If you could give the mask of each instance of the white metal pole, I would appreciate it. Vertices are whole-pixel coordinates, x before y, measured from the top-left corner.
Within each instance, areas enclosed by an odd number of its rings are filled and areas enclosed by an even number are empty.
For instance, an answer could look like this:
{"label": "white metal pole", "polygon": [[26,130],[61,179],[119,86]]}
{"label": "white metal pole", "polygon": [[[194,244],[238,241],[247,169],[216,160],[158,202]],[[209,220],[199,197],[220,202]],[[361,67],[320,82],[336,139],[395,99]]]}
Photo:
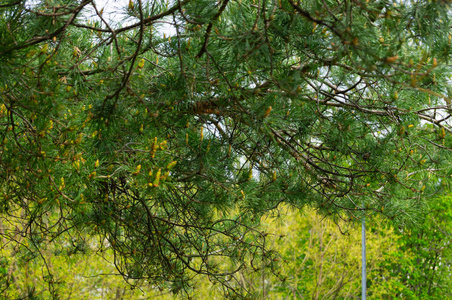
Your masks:
{"label": "white metal pole", "polygon": [[366,275],[366,243],[365,224],[365,215],[363,210],[362,223],[362,300],[366,300],[366,292],[367,288]]}

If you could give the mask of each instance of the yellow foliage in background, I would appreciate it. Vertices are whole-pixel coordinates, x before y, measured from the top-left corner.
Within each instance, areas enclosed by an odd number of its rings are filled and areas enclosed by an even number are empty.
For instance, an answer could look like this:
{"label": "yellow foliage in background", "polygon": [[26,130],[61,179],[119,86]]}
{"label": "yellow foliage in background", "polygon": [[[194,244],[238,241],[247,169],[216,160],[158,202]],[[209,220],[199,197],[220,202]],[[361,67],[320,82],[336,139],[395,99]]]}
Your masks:
{"label": "yellow foliage in background", "polygon": [[[277,266],[273,275],[268,269],[254,270],[249,265],[244,267],[234,276],[256,299],[356,299],[361,293],[361,224],[341,221],[336,223],[319,215],[313,210],[308,209],[301,213],[286,206],[279,210],[280,217],[268,216],[262,219],[262,231],[266,232],[267,246],[280,253],[280,258],[274,259]],[[19,297],[31,291],[45,298],[50,297],[48,281],[50,271],[58,289],[57,294],[65,299],[180,299],[171,293],[149,285],[132,291],[115,269],[107,241],[91,240],[82,240],[74,238],[73,243],[80,244],[81,251],[76,253],[68,252],[71,248],[67,240],[47,246],[43,243],[40,250],[42,257],[27,257],[26,249],[18,249],[2,242],[1,254],[4,279],[11,287],[2,296]],[[396,261],[397,245],[398,236],[390,226],[374,226],[367,233],[367,269],[369,289],[368,293],[374,299],[382,299],[385,293],[391,293],[392,281],[398,281],[379,266],[385,261]],[[194,280],[192,299],[224,299],[223,286],[211,284],[207,277],[197,276]],[[104,243],[107,261],[89,251],[95,243]],[[234,269],[233,262],[224,260],[215,262],[225,269]],[[1,225],[3,233],[13,234],[12,226],[3,221]],[[225,281],[235,284],[230,277],[225,276]]]}

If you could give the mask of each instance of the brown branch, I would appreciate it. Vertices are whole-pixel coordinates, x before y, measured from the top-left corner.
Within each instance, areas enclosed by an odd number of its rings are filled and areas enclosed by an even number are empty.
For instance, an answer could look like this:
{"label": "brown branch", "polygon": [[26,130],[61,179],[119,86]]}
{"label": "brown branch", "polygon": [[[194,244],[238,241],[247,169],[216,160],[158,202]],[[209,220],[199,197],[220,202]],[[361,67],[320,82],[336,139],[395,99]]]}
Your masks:
{"label": "brown branch", "polygon": [[[205,53],[207,49],[207,45],[209,40],[211,31],[213,26],[213,22],[210,22],[207,28],[205,33],[204,42],[199,52],[196,56],[198,58],[199,58]],[[220,16],[226,7],[229,1],[230,0],[224,0],[222,5],[217,13],[213,18],[213,21],[217,20]]]}
{"label": "brown branch", "polygon": [[63,33],[67,28],[67,27],[73,23],[77,16],[84,7],[92,1],[93,0],[84,0],[78,7],[73,10],[73,14],[72,15],[63,26],[56,30],[52,33],[48,35],[44,36],[36,36],[26,41],[20,45],[16,45],[0,53],[0,57],[7,53],[9,53],[16,50],[26,48],[30,46],[35,45],[47,40],[50,40],[59,35]]}
{"label": "brown branch", "polygon": [[310,21],[318,24],[323,25],[330,29],[333,32],[339,37],[342,39],[342,35],[337,29],[332,26],[328,24],[322,20],[314,18],[308,11],[303,10],[300,6],[293,2],[293,0],[288,0],[288,1],[297,12],[304,17]]}

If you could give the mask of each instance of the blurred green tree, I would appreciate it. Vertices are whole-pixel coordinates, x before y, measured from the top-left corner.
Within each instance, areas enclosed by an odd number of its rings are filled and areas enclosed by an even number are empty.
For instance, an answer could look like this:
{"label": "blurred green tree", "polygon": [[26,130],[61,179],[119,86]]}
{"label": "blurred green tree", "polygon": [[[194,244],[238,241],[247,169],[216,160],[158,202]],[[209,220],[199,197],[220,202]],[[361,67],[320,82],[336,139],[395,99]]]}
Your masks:
{"label": "blurred green tree", "polygon": [[[392,254],[396,259],[381,264],[385,270],[389,271],[389,278],[398,278],[397,286],[399,295],[407,299],[446,299],[452,296],[450,289],[451,283],[452,246],[450,241],[452,233],[452,216],[451,195],[445,195],[430,199],[428,213],[415,227],[408,229],[401,230],[399,242],[399,250]],[[386,299],[397,293],[390,293],[391,289],[386,289]],[[406,256],[407,252],[414,254]]]}

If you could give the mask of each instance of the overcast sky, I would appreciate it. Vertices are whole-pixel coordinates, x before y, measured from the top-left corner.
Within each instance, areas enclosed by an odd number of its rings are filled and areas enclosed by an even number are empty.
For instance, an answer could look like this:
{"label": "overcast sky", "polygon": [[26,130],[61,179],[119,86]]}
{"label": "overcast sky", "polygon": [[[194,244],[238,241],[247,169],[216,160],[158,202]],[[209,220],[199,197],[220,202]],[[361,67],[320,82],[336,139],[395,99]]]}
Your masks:
{"label": "overcast sky", "polygon": [[[131,21],[125,22],[126,16],[125,12],[129,4],[129,0],[94,0],[97,10],[100,11],[103,9],[103,18],[108,22],[110,26],[114,27],[118,24],[127,25]],[[159,27],[159,32],[167,34],[165,36],[175,35],[175,28],[167,24],[162,24]],[[88,19],[95,20],[99,20],[97,16],[94,11],[93,7],[90,5],[84,14]],[[142,0],[145,1],[152,1],[150,0]],[[134,24],[137,20],[133,21]]]}

